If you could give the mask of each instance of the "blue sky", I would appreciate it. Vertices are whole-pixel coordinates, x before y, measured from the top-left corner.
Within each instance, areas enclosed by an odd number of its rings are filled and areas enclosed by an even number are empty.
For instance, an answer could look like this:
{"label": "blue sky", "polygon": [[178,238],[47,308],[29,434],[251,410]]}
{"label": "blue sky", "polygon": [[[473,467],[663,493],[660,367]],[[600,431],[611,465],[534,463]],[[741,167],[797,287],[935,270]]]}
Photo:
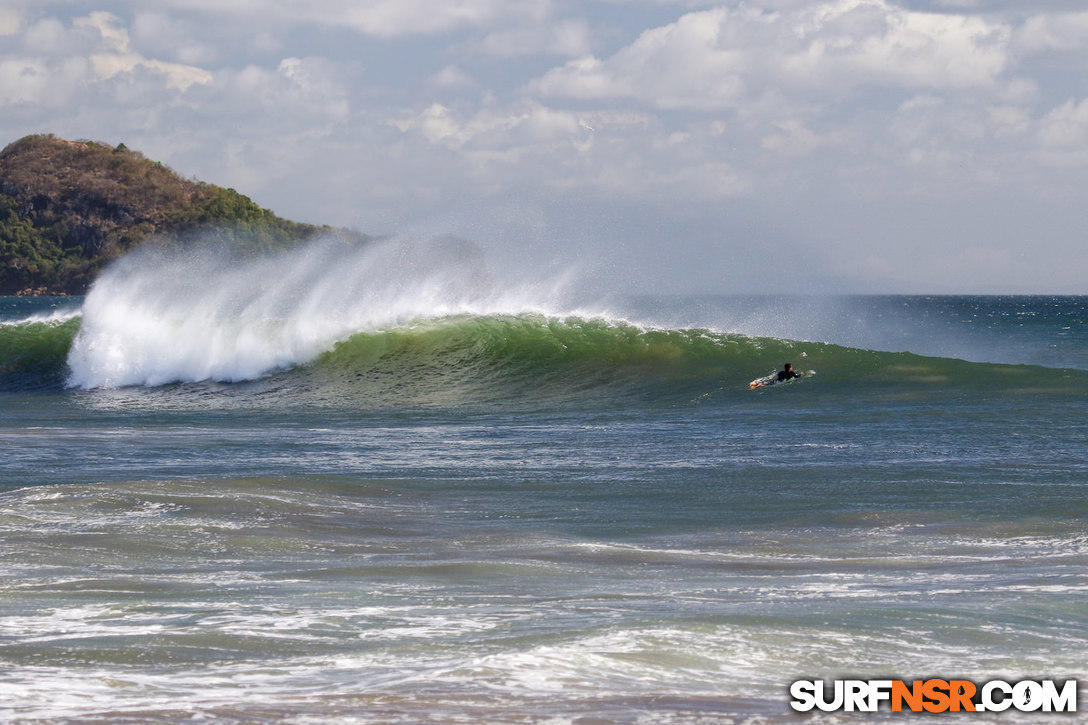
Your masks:
{"label": "blue sky", "polygon": [[604,287],[660,292],[1088,293],[1088,10],[1081,1],[873,0],[702,2],[698,0],[279,0],[67,0],[4,0],[0,16],[0,141],[40,132],[126,144],[188,176],[235,188],[286,218],[417,237],[455,233],[481,244],[499,271],[572,266]]}

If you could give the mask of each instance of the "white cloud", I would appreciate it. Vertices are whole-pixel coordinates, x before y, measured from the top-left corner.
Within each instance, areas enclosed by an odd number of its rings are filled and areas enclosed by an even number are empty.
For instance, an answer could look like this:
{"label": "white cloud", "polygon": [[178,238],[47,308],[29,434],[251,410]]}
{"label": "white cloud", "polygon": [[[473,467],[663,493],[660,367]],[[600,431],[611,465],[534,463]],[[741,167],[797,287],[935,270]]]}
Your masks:
{"label": "white cloud", "polygon": [[475,88],[478,84],[471,76],[458,66],[454,65],[447,65],[438,72],[432,75],[427,81],[436,86],[450,89],[465,88]]}
{"label": "white cloud", "polygon": [[1007,66],[1010,26],[979,17],[912,12],[882,0],[836,0],[768,12],[749,5],[690,13],[668,25],[645,31],[631,44],[606,59],[586,55],[546,74],[531,86],[544,95],[580,98],[631,98],[663,108],[716,109],[739,107],[769,90],[792,96],[817,97],[848,92],[871,84],[907,88],[953,89],[992,86]]}
{"label": "white cloud", "polygon": [[98,39],[89,39],[86,33],[68,26],[53,18],[43,18],[23,28],[19,35],[5,36],[4,49],[8,51],[0,55],[0,101],[10,104],[25,104],[50,109],[61,107],[68,102],[75,90],[94,81],[94,76],[89,56],[99,44]]}
{"label": "white cloud", "polygon": [[1082,55],[1088,48],[1088,11],[1078,12],[1039,14],[1031,16],[1015,31],[1014,42],[1018,50],[1027,53],[1036,53],[1049,51],[1072,52]]}
{"label": "white cloud", "polygon": [[20,40],[23,48],[36,55],[46,55],[50,56],[71,54],[82,44],[78,42],[73,43],[72,33],[59,20],[52,18],[45,18],[29,26],[22,32]]}
{"label": "white cloud", "polygon": [[[534,102],[524,101],[509,105],[488,106],[467,114],[441,104],[434,104],[415,114],[392,122],[402,133],[417,135],[452,153],[442,158],[467,170],[475,181],[490,188],[506,190],[523,187],[570,192],[592,191],[613,198],[637,198],[700,200],[728,198],[751,190],[751,179],[727,161],[705,157],[701,136],[691,132],[671,131],[647,114],[623,111],[571,111],[551,108]],[[701,134],[711,134],[704,126]]]}
{"label": "white cloud", "polygon": [[290,57],[281,61],[277,67],[277,72],[290,81],[290,91],[293,97],[290,105],[295,106],[305,105],[320,106],[329,115],[341,120],[346,118],[349,112],[350,104],[344,78],[340,68],[335,64],[323,58],[304,58]]}
{"label": "white cloud", "polygon": [[840,142],[836,134],[819,134],[808,128],[804,122],[798,119],[775,122],[776,132],[766,136],[760,141],[763,149],[790,156],[801,156],[806,155],[823,146],[835,145]]}
{"label": "white cloud", "polygon": [[97,32],[101,40],[99,50],[89,57],[98,79],[107,79],[142,68],[164,76],[168,88],[183,91],[195,84],[209,84],[214,79],[211,73],[198,67],[146,58],[130,49],[129,35],[120,18],[105,12],[95,12],[88,16],[75,19],[74,28],[85,28]]}
{"label": "white cloud", "polygon": [[126,53],[129,49],[129,36],[127,30],[121,26],[121,19],[110,13],[98,11],[92,13],[88,16],[75,19],[73,25],[77,28],[91,28],[99,33],[103,45],[102,50]]}
{"label": "white cloud", "polygon": [[581,99],[628,97],[646,101],[663,108],[717,108],[735,105],[743,96],[742,72],[745,59],[743,53],[718,43],[730,11],[722,9],[687,14],[672,24],[646,31],[632,44],[604,61],[587,55],[547,74],[532,85],[533,90],[547,96],[568,96]]}
{"label": "white cloud", "polygon": [[577,113],[556,111],[534,103],[522,103],[513,107],[495,108],[484,108],[469,116],[459,114],[441,104],[436,103],[410,118],[397,120],[392,123],[403,132],[415,131],[432,143],[455,149],[471,146],[490,149],[560,142],[569,143],[578,138],[582,131]]}
{"label": "white cloud", "polygon": [[[336,15],[328,21],[345,24],[366,33],[382,36],[439,33],[463,26],[479,26],[488,24],[499,18],[511,16],[541,17],[548,3],[525,0],[453,0],[437,3],[427,0],[377,0],[366,3],[346,1],[341,3],[324,3],[340,7]],[[303,4],[307,7],[314,7],[312,0]]]}
{"label": "white cloud", "polygon": [[104,53],[91,56],[93,66],[99,78],[108,79],[124,73],[130,73],[138,69],[146,69],[165,76],[167,88],[183,91],[195,84],[207,84],[212,82],[213,76],[210,72],[196,67],[147,59],[136,53]]}
{"label": "white cloud", "polygon": [[1012,105],[998,105],[987,108],[989,117],[996,134],[1002,136],[1019,135],[1028,131],[1031,125],[1031,116],[1027,109]]}
{"label": "white cloud", "polygon": [[1008,45],[1011,29],[1006,25],[971,16],[911,12],[879,0],[841,0],[826,6],[803,48],[804,58],[795,52],[791,60],[800,60],[801,76],[830,83],[836,78],[847,85],[872,83],[913,88],[952,89],[991,85],[1007,65]]}
{"label": "white cloud", "polygon": [[445,0],[439,3],[432,0],[368,0],[362,3],[355,0],[279,0],[273,3],[257,0],[166,0],[165,4],[178,9],[193,10],[208,14],[258,19],[262,22],[289,24],[306,23],[351,29],[366,34],[385,37],[438,34],[466,27],[486,26],[506,18],[545,18],[550,11],[550,0]]}
{"label": "white cloud", "polygon": [[346,85],[348,72],[327,59],[290,57],[281,60],[274,69],[251,65],[238,69],[226,69],[218,72],[214,86],[204,90],[205,96],[200,107],[208,120],[216,117],[251,124],[257,129],[280,132],[289,129],[292,135],[319,135],[328,132],[329,128],[347,120],[351,112],[351,103]]}
{"label": "white cloud", "polygon": [[558,22],[536,23],[526,27],[496,31],[489,34],[480,42],[479,48],[488,54],[506,57],[537,54],[546,54],[570,57],[582,55],[590,51],[592,40],[590,31],[585,22],[577,20],[566,20]]}
{"label": "white cloud", "polygon": [[1042,149],[1042,158],[1045,163],[1056,166],[1075,166],[1088,165],[1088,99],[1078,102],[1071,100],[1050,111],[1039,123],[1038,139]]}
{"label": "white cloud", "polygon": [[42,61],[34,59],[0,58],[0,102],[7,104],[32,103],[41,103],[46,101],[52,82],[53,73]]}
{"label": "white cloud", "polygon": [[[221,60],[224,51],[215,47],[206,27],[198,26],[187,19],[156,12],[141,12],[134,15],[130,29],[133,44],[139,50],[170,56],[174,60],[191,65],[206,67]],[[247,43],[253,43],[253,34],[247,34]]]}

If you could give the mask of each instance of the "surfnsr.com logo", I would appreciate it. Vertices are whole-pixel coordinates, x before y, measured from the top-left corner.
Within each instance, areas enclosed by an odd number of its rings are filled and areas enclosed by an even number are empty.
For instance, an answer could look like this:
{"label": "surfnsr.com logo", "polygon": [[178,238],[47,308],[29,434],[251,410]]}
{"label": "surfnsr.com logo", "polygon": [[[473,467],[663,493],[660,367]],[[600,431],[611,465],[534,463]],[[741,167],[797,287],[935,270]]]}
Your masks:
{"label": "surfnsr.com logo", "polygon": [[837,680],[827,684],[822,680],[801,680],[791,683],[791,708],[802,713],[813,710],[875,712],[886,702],[892,712],[1001,712],[1011,709],[1022,712],[1077,712],[1077,680],[1026,680],[1015,682],[992,680],[980,685],[967,680],[930,678],[925,680]]}

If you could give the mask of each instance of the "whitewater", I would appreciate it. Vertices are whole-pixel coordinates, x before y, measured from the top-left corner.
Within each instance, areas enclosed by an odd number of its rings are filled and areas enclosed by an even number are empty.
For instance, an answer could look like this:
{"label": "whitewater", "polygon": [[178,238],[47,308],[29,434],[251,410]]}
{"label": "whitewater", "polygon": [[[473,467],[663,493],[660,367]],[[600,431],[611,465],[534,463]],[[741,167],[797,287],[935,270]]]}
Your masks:
{"label": "whitewater", "polygon": [[[788,687],[794,680],[850,678],[1085,679],[1088,483],[1088,297],[974,296],[787,297],[710,295],[599,297],[579,278],[500,274],[466,241],[392,239],[355,247],[332,239],[269,258],[240,258],[216,249],[149,249],[117,260],[84,298],[0,298],[0,720],[31,723],[318,722],[793,723]],[[815,373],[789,385],[749,390],[747,384],[788,362]],[[948,719],[882,711],[874,721]],[[990,713],[972,722],[1014,722],[1016,714]],[[820,715],[820,722],[857,721],[842,713]]]}
{"label": "whitewater", "polygon": [[101,277],[82,307],[84,320],[68,361],[73,370],[71,384],[81,387],[112,387],[210,379],[228,381],[248,380],[276,370],[308,362],[351,334],[454,314],[482,315],[503,311],[529,311],[549,302],[549,291],[535,285],[495,287],[473,246],[451,238],[425,245],[402,239],[361,245],[330,240],[268,258],[240,259],[211,247],[178,250],[148,249],[125,258]]}

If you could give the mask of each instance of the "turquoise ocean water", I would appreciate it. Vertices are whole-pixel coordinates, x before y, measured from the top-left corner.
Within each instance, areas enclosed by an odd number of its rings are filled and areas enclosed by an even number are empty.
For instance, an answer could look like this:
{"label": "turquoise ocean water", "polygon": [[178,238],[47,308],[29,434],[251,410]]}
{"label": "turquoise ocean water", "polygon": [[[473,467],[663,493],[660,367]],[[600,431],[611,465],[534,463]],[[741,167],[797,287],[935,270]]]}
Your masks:
{"label": "turquoise ocean water", "polygon": [[[1085,680],[1088,643],[1088,297],[665,297],[571,302],[552,286],[496,282],[447,257],[423,263],[403,251],[317,250],[256,264],[149,254],[123,260],[81,299],[0,299],[0,719],[13,722],[752,723],[921,719],[897,714],[799,716],[789,709],[788,683],[800,679],[856,677]],[[748,382],[788,362],[812,374],[787,385],[748,390]],[[972,722],[1015,722],[1028,716],[1006,713],[970,718]]]}

